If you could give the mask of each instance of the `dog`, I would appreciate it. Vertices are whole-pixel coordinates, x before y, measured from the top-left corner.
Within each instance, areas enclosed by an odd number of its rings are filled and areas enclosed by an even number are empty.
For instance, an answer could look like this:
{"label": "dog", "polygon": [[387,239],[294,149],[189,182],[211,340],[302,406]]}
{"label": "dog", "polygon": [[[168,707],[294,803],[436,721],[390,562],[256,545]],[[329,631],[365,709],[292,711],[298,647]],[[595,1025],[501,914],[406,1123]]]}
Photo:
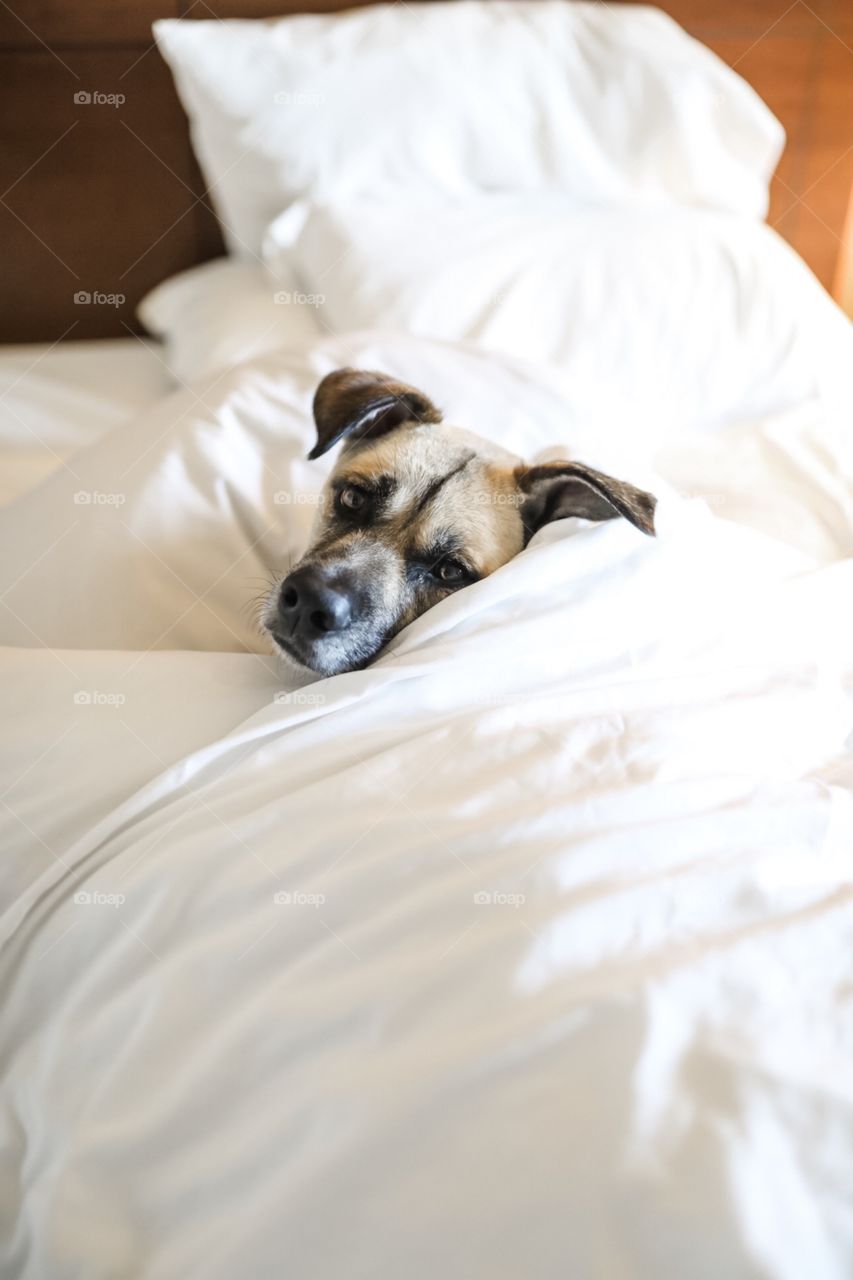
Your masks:
{"label": "dog", "polygon": [[471,432],[444,424],[441,413],[425,394],[382,373],[344,368],[328,374],[319,385],[312,405],[318,440],[307,457],[317,459],[342,441],[344,446],[322,496],[311,545],[298,564],[271,589],[261,620],[278,653],[324,677],[367,666],[397,632],[444,598],[493,573],[520,552],[543,524],[570,516],[598,522],[622,516],[647,535],[654,535],[655,496],[577,462],[560,461],[531,466]]}

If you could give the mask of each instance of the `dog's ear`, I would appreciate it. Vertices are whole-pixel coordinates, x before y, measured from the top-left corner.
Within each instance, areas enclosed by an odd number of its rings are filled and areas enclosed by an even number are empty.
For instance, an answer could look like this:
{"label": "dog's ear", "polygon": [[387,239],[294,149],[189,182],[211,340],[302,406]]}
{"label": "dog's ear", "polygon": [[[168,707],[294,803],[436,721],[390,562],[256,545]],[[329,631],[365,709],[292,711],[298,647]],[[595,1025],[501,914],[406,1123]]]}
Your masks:
{"label": "dog's ear", "polygon": [[558,519],[573,516],[601,522],[621,515],[646,534],[655,535],[654,519],[656,499],[652,494],[581,464],[566,462],[554,462],[533,466],[519,466],[515,472],[516,480],[523,497],[520,513],[529,537],[545,524]]}
{"label": "dog's ear", "polygon": [[313,403],[313,411],[317,432],[317,443],[307,456],[310,460],[322,456],[340,440],[347,437],[350,441],[373,439],[407,422],[432,424],[441,421],[441,413],[423,393],[382,373],[344,368],[328,374],[318,386]]}

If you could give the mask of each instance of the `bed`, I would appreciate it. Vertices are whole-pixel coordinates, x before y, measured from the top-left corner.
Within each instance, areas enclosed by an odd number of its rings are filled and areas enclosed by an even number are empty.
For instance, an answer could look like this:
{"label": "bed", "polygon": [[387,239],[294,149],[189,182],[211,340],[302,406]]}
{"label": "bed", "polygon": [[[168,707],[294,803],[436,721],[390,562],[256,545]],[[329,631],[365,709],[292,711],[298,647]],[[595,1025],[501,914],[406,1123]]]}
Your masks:
{"label": "bed", "polygon": [[[4,1165],[0,1236],[4,1274],[38,1279],[254,1275],[433,1278],[681,1277],[843,1280],[853,1268],[853,987],[853,559],[852,337],[849,322],[791,247],[764,222],[783,138],[779,122],[742,79],[655,9],[530,0],[466,1],[240,23],[171,20],[156,26],[230,254],[156,281],[138,309],[148,337],[6,349],[0,355],[5,501],[0,510],[3,904],[0,914]],[[659,498],[654,540],[621,521],[556,520],[512,562],[418,617],[369,667],[322,679],[279,662],[257,625],[257,602],[305,546],[330,459],[312,462],[312,395],[322,376],[341,366],[382,370],[430,393],[449,418],[532,460],[569,455],[643,485]]]}

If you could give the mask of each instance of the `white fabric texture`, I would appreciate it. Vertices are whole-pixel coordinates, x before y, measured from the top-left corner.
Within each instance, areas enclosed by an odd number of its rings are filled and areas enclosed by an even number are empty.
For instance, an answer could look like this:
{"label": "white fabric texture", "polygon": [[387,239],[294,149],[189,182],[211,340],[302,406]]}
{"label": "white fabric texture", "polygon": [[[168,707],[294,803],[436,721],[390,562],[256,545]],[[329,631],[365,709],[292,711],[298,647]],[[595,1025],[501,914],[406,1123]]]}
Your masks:
{"label": "white fabric texture", "polygon": [[189,269],[162,282],[139,303],[138,315],[146,329],[164,342],[166,362],[177,382],[190,383],[224,371],[234,365],[285,346],[301,346],[316,340],[324,331],[317,317],[318,302],[300,290],[298,282],[282,265],[274,283],[270,281],[261,263],[222,257]]}
{"label": "white fabric texture", "polygon": [[[770,228],[743,218],[676,208],[643,213],[618,210],[580,212],[563,199],[513,195],[481,198],[441,210],[375,202],[299,203],[275,220],[265,236],[265,259],[283,289],[296,274],[302,288],[323,299],[318,312],[327,328],[339,333],[370,326],[456,341],[558,367],[574,398],[601,418],[627,412],[644,439],[657,429],[718,425],[727,419],[775,412],[814,395],[831,384],[846,361],[849,325],[803,262]],[[822,313],[819,326],[804,326],[802,316]]]}
{"label": "white fabric texture", "polygon": [[75,453],[148,408],[171,388],[171,380],[158,344],[131,337],[115,340],[15,345],[0,348],[0,504],[24,494],[53,471],[69,462]]}
{"label": "white fabric texture", "polygon": [[258,254],[265,225],[300,195],[443,200],[488,191],[557,190],[584,204],[652,205],[672,201],[762,217],[767,209],[768,183],[785,139],[780,125],[746,82],[662,13],[652,8],[545,0],[458,0],[424,5],[376,5],[342,14],[291,17],[275,21],[158,21],[154,33],[190,119],[194,145],[230,249],[242,255]]}

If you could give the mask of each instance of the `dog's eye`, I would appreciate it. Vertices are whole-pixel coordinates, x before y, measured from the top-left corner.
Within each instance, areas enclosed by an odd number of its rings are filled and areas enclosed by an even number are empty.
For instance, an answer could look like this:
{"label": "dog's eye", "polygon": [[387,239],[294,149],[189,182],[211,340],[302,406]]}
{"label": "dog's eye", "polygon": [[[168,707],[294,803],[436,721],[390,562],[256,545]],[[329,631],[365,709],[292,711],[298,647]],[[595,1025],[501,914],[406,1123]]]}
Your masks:
{"label": "dog's eye", "polygon": [[362,511],[366,507],[368,500],[368,496],[365,491],[355,486],[350,485],[343,488],[339,493],[337,499],[338,505],[347,511],[354,512]]}
{"label": "dog's eye", "polygon": [[458,562],[451,559],[445,559],[435,566],[433,573],[439,580],[449,585],[456,585],[462,582],[466,577],[466,569]]}

